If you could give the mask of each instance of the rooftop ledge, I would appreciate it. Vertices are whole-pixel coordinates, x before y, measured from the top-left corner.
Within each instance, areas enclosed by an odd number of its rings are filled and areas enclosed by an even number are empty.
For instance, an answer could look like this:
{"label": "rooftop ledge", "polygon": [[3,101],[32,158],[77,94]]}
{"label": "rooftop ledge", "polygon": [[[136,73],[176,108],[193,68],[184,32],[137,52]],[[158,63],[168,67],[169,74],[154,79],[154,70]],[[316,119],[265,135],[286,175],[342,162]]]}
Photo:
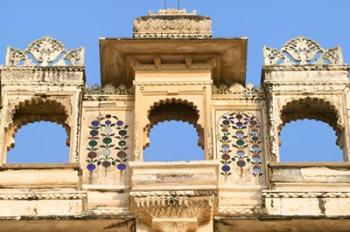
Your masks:
{"label": "rooftop ledge", "polygon": [[350,162],[280,162],[276,163],[270,163],[267,165],[271,168],[299,168],[318,167],[337,168],[349,168],[350,170]]}
{"label": "rooftop ledge", "polygon": [[[186,69],[191,70],[191,68],[195,68],[197,64],[213,64],[211,70],[213,80],[215,84],[222,84],[231,85],[236,82],[244,85],[246,76],[247,50],[247,40],[244,36],[243,38],[185,39],[143,39],[121,38],[101,38],[99,42],[100,48],[101,69],[102,85],[112,84],[116,86],[123,84],[130,88],[135,77],[135,66],[140,65],[153,65],[157,68],[164,66],[170,70],[174,65],[183,64]],[[157,67],[156,59],[161,61]],[[191,61],[186,63],[186,59]]]}
{"label": "rooftop ledge", "polygon": [[39,170],[44,169],[74,169],[79,170],[80,168],[80,164],[78,163],[54,163],[50,164],[32,163],[8,163],[0,165],[0,170],[14,170],[31,169],[35,169]]}
{"label": "rooftop ledge", "polygon": [[154,168],[162,168],[166,167],[173,168],[180,168],[197,167],[201,167],[199,168],[206,167],[210,167],[217,166],[219,165],[219,161],[210,161],[205,160],[201,161],[182,161],[162,162],[149,162],[139,161],[129,162],[129,166],[132,168],[134,167],[140,169],[146,168],[145,169],[156,167]]}

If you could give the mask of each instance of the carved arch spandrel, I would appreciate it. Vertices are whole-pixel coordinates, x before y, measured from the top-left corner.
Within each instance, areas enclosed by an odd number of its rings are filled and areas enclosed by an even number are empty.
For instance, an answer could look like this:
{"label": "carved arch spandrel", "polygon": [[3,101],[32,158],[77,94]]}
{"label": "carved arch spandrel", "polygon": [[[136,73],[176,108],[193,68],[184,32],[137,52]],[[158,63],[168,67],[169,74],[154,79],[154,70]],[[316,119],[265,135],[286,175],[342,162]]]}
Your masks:
{"label": "carved arch spandrel", "polygon": [[[30,97],[26,99],[21,99],[9,100],[7,111],[6,119],[6,125],[4,126],[5,130],[6,130],[13,126],[13,121],[15,118],[17,113],[21,113],[20,110],[31,110],[35,107],[49,106],[55,110],[55,111],[63,113],[65,117],[64,123],[54,119],[58,116],[52,115],[48,117],[54,118],[49,121],[56,122],[61,124],[63,123],[67,125],[71,126],[70,120],[72,112],[72,107],[69,99],[66,98],[52,97],[43,98],[39,97]],[[47,116],[43,116],[42,111],[35,113],[30,112],[28,115],[38,117],[35,119],[38,119],[38,121],[45,120]],[[42,117],[42,119],[38,118],[39,117]]]}

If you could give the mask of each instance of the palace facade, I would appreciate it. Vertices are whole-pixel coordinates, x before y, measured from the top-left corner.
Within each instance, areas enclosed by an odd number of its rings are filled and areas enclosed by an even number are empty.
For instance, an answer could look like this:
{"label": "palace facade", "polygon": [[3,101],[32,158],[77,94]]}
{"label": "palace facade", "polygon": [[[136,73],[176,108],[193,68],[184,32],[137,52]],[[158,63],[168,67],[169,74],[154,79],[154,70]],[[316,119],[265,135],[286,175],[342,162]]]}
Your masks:
{"label": "palace facade", "polygon": [[[167,9],[138,18],[134,21],[132,38],[100,38],[101,86],[86,87],[84,48],[68,49],[56,39],[45,37],[32,42],[25,49],[7,48],[6,65],[0,67],[1,89],[0,151],[0,231],[44,231],[61,232],[65,231],[142,232],[293,232],[350,231],[350,122],[349,66],[344,64],[341,47],[323,48],[315,41],[302,37],[293,38],[279,49],[264,47],[261,88],[245,84],[248,38],[212,38],[211,18],[180,10]],[[338,145],[343,150],[344,163],[280,163],[279,134],[284,124],[299,119],[315,119],[328,123],[336,132]],[[66,130],[70,156],[68,164],[7,164],[7,153],[15,145],[14,136],[20,127],[36,121],[50,121],[62,125]],[[192,124],[198,132],[198,142],[205,154],[205,160],[185,162],[143,162],[143,151],[150,144],[149,133],[153,126],[167,120],[179,120]]]}

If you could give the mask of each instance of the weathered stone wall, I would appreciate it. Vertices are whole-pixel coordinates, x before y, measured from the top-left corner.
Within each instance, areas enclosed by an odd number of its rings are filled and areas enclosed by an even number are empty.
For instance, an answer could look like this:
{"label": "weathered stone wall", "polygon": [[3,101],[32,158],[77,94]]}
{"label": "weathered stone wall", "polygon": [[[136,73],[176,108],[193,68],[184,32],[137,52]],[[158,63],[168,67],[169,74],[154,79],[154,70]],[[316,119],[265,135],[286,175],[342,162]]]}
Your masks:
{"label": "weathered stone wall", "polygon": [[[242,84],[242,70],[228,67],[227,62],[246,64],[245,39],[234,41],[205,40],[205,45],[215,43],[204,55],[199,40],[179,52],[176,47],[177,40],[161,40],[169,49],[161,55],[156,53],[159,40],[150,40],[149,55],[129,54],[122,49],[131,49],[124,44],[116,62],[122,71],[116,69],[114,73],[125,77],[115,82],[106,77],[103,87],[86,88],[83,49],[66,50],[60,42],[47,36],[32,43],[24,50],[8,48],[6,66],[0,68],[1,94],[0,147],[1,151],[0,174],[0,220],[6,230],[29,231],[37,230],[39,221],[46,225],[52,220],[53,231],[75,230],[118,231],[267,231],[343,231],[350,222],[350,167],[348,162],[350,141],[349,130],[349,66],[344,64],[340,47],[325,50],[314,41],[301,37],[288,41],[281,50],[265,48],[262,87]],[[344,152],[344,163],[279,163],[279,132],[287,122],[304,118],[321,120],[330,124],[337,132],[337,142]],[[70,149],[69,164],[6,164],[7,151],[14,143],[13,137],[19,127],[41,119],[55,122],[66,127]],[[143,162],[143,150],[149,143],[149,131],[155,124],[170,119],[187,121],[197,128],[200,146],[204,149],[205,159],[201,161],[179,162]],[[104,39],[105,49],[121,44],[112,40]],[[151,32],[138,25],[136,38]],[[29,221],[27,230],[20,230],[22,219]],[[150,16],[137,22],[143,24],[154,16]],[[169,20],[173,17],[165,14],[160,19]],[[184,33],[174,30],[176,36]]]}

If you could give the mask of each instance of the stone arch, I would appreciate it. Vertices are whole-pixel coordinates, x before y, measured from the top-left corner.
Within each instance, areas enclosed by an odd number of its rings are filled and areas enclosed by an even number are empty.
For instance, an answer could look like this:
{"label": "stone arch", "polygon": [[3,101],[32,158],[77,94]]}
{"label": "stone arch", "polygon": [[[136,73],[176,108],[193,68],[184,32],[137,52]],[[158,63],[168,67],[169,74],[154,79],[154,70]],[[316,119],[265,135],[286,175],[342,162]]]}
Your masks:
{"label": "stone arch", "polygon": [[152,128],[156,125],[161,122],[172,120],[186,122],[194,126],[197,131],[199,139],[198,140],[198,145],[204,150],[204,129],[202,125],[198,122],[200,117],[200,112],[197,107],[194,103],[187,100],[182,99],[178,98],[169,98],[156,102],[151,106],[147,112],[147,116],[148,122],[144,129],[145,137],[145,142],[143,148],[144,149],[149,146],[150,142],[149,138],[149,134]]}
{"label": "stone arch", "polygon": [[279,114],[280,120],[278,127],[278,134],[280,135],[281,131],[285,124],[290,122],[299,120],[304,119],[311,119],[324,122],[331,126],[334,130],[336,134],[337,138],[336,144],[341,148],[345,147],[344,146],[344,140],[343,136],[344,132],[344,127],[341,116],[340,112],[337,108],[331,101],[319,98],[307,97],[305,98],[295,99],[288,102],[282,106]]}
{"label": "stone arch", "polygon": [[278,127],[279,131],[285,124],[289,122],[294,121],[301,119],[312,119],[325,122],[329,124],[337,133],[341,133],[344,128],[342,124],[341,115],[339,111],[335,105],[329,101],[324,99],[307,97],[308,98],[302,98],[293,100],[288,102],[281,107],[280,115],[281,123]]}
{"label": "stone arch", "polygon": [[14,105],[10,112],[8,116],[10,119],[5,127],[5,147],[7,151],[8,151],[15,146],[15,135],[20,128],[26,125],[31,123],[43,121],[52,122],[62,126],[66,130],[67,136],[66,142],[69,147],[70,143],[70,135],[71,127],[69,124],[70,110],[65,103],[60,101],[56,99],[35,97],[20,102]]}

